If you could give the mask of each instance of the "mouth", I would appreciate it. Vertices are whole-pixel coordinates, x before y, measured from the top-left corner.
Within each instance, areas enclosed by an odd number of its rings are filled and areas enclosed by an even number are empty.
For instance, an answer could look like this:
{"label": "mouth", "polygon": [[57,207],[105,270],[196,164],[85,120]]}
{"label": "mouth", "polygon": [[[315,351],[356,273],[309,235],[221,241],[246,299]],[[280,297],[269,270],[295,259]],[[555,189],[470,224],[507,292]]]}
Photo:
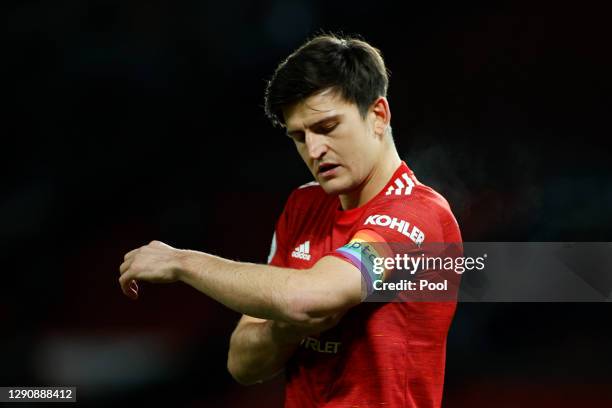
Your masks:
{"label": "mouth", "polygon": [[340,166],[339,164],[331,163],[323,163],[319,165],[318,169],[318,173],[320,176],[325,177],[333,175],[335,170]]}

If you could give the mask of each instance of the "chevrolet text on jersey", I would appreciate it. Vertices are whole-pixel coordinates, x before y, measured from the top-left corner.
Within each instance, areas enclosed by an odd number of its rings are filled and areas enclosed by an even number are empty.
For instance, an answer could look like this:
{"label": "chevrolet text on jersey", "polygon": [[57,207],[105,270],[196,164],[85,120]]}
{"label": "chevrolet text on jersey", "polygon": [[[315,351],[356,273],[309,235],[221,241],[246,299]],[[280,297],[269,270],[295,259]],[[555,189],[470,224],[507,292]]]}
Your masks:
{"label": "chevrolet text on jersey", "polygon": [[364,225],[376,225],[390,228],[396,230],[407,237],[416,244],[419,245],[425,240],[425,234],[418,228],[414,224],[409,232],[410,224],[408,221],[402,220],[395,217],[391,217],[387,215],[382,215],[376,214],[368,217],[364,223]]}

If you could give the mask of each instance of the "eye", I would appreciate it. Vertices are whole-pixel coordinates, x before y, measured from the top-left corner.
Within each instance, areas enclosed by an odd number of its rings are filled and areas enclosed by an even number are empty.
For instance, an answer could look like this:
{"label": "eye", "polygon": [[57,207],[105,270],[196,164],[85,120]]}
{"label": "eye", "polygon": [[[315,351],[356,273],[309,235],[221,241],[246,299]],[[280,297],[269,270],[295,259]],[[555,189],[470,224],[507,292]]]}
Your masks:
{"label": "eye", "polygon": [[288,133],[288,137],[292,139],[294,141],[298,143],[304,143],[305,141],[305,133],[303,132],[293,132],[289,134]]}
{"label": "eye", "polygon": [[331,132],[337,127],[339,123],[337,122],[331,122],[333,123],[329,123],[323,124],[317,128],[317,132],[321,134],[327,134]]}

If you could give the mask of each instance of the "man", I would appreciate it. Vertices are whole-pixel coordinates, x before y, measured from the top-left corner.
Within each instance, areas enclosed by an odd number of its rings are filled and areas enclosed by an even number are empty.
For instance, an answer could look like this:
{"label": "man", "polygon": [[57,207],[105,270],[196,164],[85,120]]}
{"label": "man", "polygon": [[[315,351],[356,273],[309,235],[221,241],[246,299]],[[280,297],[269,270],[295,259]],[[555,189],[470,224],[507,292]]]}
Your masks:
{"label": "man", "polygon": [[137,280],[168,282],[181,280],[243,315],[230,340],[228,368],[234,378],[242,384],[261,382],[284,370],[287,378],[286,407],[343,407],[348,406],[439,407],[441,403],[447,333],[455,308],[455,302],[401,302],[373,303],[363,302],[372,291],[371,284],[376,276],[358,248],[388,248],[393,243],[421,245],[439,242],[462,242],[458,226],[444,197],[419,182],[397,153],[391,133],[389,104],[386,98],[388,75],[380,52],[364,41],[325,35],[310,40],[280,64],[268,85],[266,93],[266,112],[273,122],[284,127],[317,182],[301,186],[292,193],[276,226],[268,266],[235,262],[200,252],[175,249],[156,241],[126,254],[119,281],[125,294],[134,298],[138,295]]}

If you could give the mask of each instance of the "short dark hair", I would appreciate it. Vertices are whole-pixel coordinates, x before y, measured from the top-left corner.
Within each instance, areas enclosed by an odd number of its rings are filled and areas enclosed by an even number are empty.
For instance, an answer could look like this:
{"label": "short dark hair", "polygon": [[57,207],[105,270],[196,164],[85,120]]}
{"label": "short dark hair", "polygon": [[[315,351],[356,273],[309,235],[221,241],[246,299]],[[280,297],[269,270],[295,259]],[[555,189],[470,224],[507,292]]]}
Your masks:
{"label": "short dark hair", "polygon": [[371,104],[379,97],[387,94],[389,75],[380,51],[361,39],[354,37],[344,37],[333,34],[326,34],[314,37],[301,46],[279,65],[268,82],[265,94],[265,113],[274,125],[284,126],[283,109],[316,93],[330,88],[335,89],[345,100],[356,104],[362,117],[365,117]]}

